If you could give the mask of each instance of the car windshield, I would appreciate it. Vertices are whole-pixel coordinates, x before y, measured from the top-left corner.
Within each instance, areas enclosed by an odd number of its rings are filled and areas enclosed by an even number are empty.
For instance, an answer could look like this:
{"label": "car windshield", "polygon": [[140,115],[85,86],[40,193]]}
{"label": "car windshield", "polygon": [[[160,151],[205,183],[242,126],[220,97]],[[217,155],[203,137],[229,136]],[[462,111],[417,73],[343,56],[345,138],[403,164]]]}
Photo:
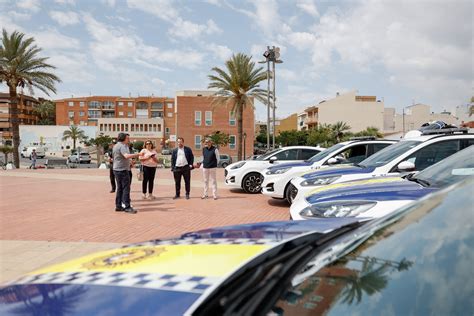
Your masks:
{"label": "car windshield", "polygon": [[345,146],[345,144],[343,144],[339,143],[325,150],[324,150],[313,156],[307,161],[312,162],[316,162],[321,160],[329,156],[340,149],[341,148]]}
{"label": "car windshield", "polygon": [[264,160],[277,152],[281,150],[282,149],[276,149],[272,151],[271,151],[256,158],[255,160]]}
{"label": "car windshield", "polygon": [[474,152],[474,146],[471,146],[463,150],[422,171],[411,178],[421,180],[437,187],[442,187],[450,185],[474,174]]}
{"label": "car windshield", "polygon": [[[392,219],[389,224],[378,229],[374,228],[372,236],[332,263],[318,264],[317,260],[311,261],[293,279],[292,286],[286,287],[286,294],[278,301],[272,311],[279,315],[307,315],[463,315],[471,314],[474,307],[472,296],[474,289],[474,283],[466,281],[472,276],[472,256],[471,247],[474,242],[474,221],[465,220],[472,216],[474,182],[466,180],[456,188],[439,193],[407,207],[397,216],[390,215]],[[355,230],[346,236],[346,240],[359,233]],[[368,225],[358,230],[368,229],[372,224]]]}
{"label": "car windshield", "polygon": [[413,148],[421,143],[421,141],[401,141],[401,142],[388,146],[380,151],[376,153],[359,163],[359,166],[366,168],[375,168],[386,164],[409,150]]}

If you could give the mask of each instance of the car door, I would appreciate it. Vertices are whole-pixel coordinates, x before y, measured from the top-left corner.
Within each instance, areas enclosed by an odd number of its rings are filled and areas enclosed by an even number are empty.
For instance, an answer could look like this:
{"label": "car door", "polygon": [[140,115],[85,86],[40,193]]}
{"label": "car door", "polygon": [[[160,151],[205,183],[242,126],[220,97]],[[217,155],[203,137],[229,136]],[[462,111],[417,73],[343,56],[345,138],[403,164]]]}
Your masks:
{"label": "car door", "polygon": [[293,162],[298,161],[298,150],[300,149],[292,149],[294,148],[290,149],[283,150],[270,157],[271,160],[273,156],[278,160],[274,161],[274,163],[285,162]]}
{"label": "car door", "polygon": [[300,149],[298,153],[298,160],[307,160],[309,159],[320,152],[321,151],[316,149],[302,148],[304,149]]}
{"label": "car door", "polygon": [[[337,164],[355,164],[360,162],[366,158],[367,152],[367,145],[365,144],[354,144],[334,156],[337,160]],[[328,164],[327,162],[324,164]]]}

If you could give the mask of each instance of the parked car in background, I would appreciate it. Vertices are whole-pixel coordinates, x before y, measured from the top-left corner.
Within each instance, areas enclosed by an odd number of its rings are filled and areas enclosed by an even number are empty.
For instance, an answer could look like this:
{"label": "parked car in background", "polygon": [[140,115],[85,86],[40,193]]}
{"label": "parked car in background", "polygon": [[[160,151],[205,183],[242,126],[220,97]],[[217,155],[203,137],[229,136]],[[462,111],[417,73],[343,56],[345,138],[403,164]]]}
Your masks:
{"label": "parked car in background", "polygon": [[452,132],[446,133],[441,130],[425,131],[423,136],[406,139],[402,139],[401,141],[382,150],[353,166],[345,166],[329,168],[322,170],[310,172],[294,179],[290,182],[295,186],[291,193],[295,196],[294,200],[304,197],[309,192],[321,186],[380,176],[399,176],[416,171],[420,171],[448,157],[457,152],[474,144],[474,134],[468,134],[466,129],[457,129],[457,132]]}
{"label": "parked car in background", "polygon": [[293,178],[299,176],[303,173],[310,171],[341,164],[353,164],[358,163],[375,153],[386,147],[396,143],[396,141],[388,140],[376,140],[375,137],[361,137],[342,142],[337,144],[319,153],[307,160],[293,163],[284,163],[274,166],[270,166],[262,171],[261,173],[264,178],[262,185],[262,193],[272,198],[285,199],[291,204],[293,196],[291,192],[295,188],[290,182]]}
{"label": "parked car in background", "polygon": [[91,157],[89,153],[85,152],[79,152],[81,153],[75,152],[77,153],[71,154],[68,158],[68,163],[91,163]]}
{"label": "parked car in background", "polygon": [[232,163],[232,157],[231,159],[230,155],[224,154],[220,154],[219,162],[218,166],[224,168],[228,166],[228,165]]}
{"label": "parked car in background", "polygon": [[295,220],[316,219],[331,217],[357,217],[372,218],[381,217],[426,195],[454,184],[474,175],[474,146],[471,146],[415,174],[409,174],[404,177],[376,177],[371,179],[359,180],[324,186],[317,188],[309,193],[303,198],[296,200],[290,208],[290,217]]}
{"label": "parked car in background", "polygon": [[288,147],[280,148],[276,149],[253,160],[245,160],[230,164],[225,169],[225,183],[230,188],[242,188],[247,193],[260,193],[263,177],[260,172],[269,166],[289,162],[296,162],[306,160],[326,149],[321,147],[299,146],[290,146]]}
{"label": "parked car in background", "polygon": [[38,158],[40,159],[45,158],[46,153],[46,149],[44,147],[30,146],[29,147],[25,147],[20,153],[21,157],[31,159],[31,156],[33,149],[36,151],[37,157]]}
{"label": "parked car in background", "polygon": [[162,149],[161,152],[162,155],[171,155],[172,151],[171,149]]}

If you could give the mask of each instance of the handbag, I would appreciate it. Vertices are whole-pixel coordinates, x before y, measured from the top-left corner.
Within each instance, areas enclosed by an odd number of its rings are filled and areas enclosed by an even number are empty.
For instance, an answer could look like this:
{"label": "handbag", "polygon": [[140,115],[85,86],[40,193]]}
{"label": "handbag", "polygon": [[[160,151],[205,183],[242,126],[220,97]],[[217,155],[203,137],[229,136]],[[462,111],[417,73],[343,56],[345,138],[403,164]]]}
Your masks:
{"label": "handbag", "polygon": [[141,165],[139,169],[139,171],[137,175],[138,182],[139,181],[143,181],[144,174],[143,170],[143,166]]}

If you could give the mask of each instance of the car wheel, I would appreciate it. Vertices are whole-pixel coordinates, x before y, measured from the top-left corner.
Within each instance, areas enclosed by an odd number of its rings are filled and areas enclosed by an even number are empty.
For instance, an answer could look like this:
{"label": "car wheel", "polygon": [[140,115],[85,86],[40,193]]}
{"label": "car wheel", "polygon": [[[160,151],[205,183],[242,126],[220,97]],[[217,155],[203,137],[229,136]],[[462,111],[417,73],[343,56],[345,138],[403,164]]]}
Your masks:
{"label": "car wheel", "polygon": [[263,181],[263,176],[259,173],[255,172],[247,174],[244,178],[242,186],[245,192],[248,193],[253,194],[260,193],[261,189],[261,185]]}
{"label": "car wheel", "polygon": [[226,168],[228,165],[229,164],[225,162],[221,164],[222,168]]}
{"label": "car wheel", "polygon": [[297,195],[298,191],[296,187],[293,184],[289,183],[286,188],[285,191],[285,197],[287,201],[290,205],[292,204],[294,200]]}

